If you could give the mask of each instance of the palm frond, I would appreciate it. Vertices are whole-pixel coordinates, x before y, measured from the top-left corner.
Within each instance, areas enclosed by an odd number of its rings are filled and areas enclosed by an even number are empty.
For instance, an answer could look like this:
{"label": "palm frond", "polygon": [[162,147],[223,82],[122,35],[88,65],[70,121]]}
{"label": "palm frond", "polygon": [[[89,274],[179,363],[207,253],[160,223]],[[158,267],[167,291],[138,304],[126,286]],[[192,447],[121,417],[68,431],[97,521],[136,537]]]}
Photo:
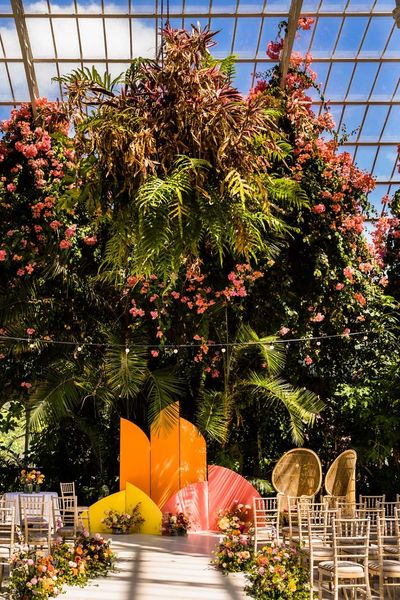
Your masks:
{"label": "palm frond", "polygon": [[148,422],[157,433],[161,426],[168,429],[175,424],[179,415],[179,411],[177,401],[183,394],[182,382],[177,376],[175,371],[169,367],[148,372],[144,387],[144,393],[148,402]]}
{"label": "palm frond", "polygon": [[230,420],[230,407],[225,393],[221,391],[207,390],[203,389],[200,395],[196,417],[196,424],[200,432],[207,437],[220,443],[224,443],[228,437],[228,428]]}

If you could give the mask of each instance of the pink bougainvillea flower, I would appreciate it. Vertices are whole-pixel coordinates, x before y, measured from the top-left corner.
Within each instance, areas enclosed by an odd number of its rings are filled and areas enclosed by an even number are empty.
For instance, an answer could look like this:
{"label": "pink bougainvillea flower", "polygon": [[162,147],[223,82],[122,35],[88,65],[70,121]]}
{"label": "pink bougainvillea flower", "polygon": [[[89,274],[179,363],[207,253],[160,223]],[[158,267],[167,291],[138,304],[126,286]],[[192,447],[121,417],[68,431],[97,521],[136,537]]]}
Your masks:
{"label": "pink bougainvillea flower", "polygon": [[357,292],[353,294],[354,299],[362,306],[365,306],[366,302],[366,299],[361,293]]}
{"label": "pink bougainvillea flower", "polygon": [[65,237],[69,239],[75,236],[77,227],[74,223],[74,225],[72,225],[65,230]]}
{"label": "pink bougainvillea flower", "polygon": [[151,350],[151,355],[156,358],[157,357],[159,356],[159,351],[157,350],[153,350],[155,349]]}
{"label": "pink bougainvillea flower", "polygon": [[150,311],[150,314],[153,320],[157,318],[158,316],[158,311],[156,310],[152,310],[154,311]]}
{"label": "pink bougainvillea flower", "polygon": [[15,192],[16,188],[16,185],[13,183],[9,183],[6,187],[9,192]]}
{"label": "pink bougainvillea flower", "polygon": [[89,246],[95,245],[97,242],[97,236],[95,235],[91,236],[84,236],[83,239],[84,243]]}
{"label": "pink bougainvillea flower", "polygon": [[326,210],[326,208],[324,204],[321,203],[316,205],[312,208],[312,211],[316,214],[321,214],[325,212]]}
{"label": "pink bougainvillea flower", "polygon": [[0,262],[3,261],[5,261],[7,256],[7,252],[6,251],[2,249],[1,251],[0,249]]}
{"label": "pink bougainvillea flower", "polygon": [[344,284],[342,283],[338,283],[335,285],[335,289],[338,291],[340,291],[344,288]]}
{"label": "pink bougainvillea flower", "polygon": [[355,281],[354,280],[353,276],[354,274],[354,269],[351,267],[349,266],[345,268],[344,267],[343,272],[344,276],[351,282]]}
{"label": "pink bougainvillea flower", "polygon": [[290,328],[286,327],[281,327],[281,329],[279,331],[280,336],[285,336],[286,334],[290,332]]}
{"label": "pink bougainvillea flower", "polygon": [[301,17],[298,21],[298,28],[304,30],[309,30],[314,22],[314,18],[312,17]]}
{"label": "pink bougainvillea flower", "polygon": [[34,334],[36,330],[33,328],[27,328],[26,331],[26,333],[30,336]]}
{"label": "pink bougainvillea flower", "polygon": [[349,335],[351,330],[347,327],[343,330],[343,334],[341,335],[347,336]]}
{"label": "pink bougainvillea flower", "polygon": [[304,358],[304,363],[308,366],[312,364],[313,363],[313,359],[308,355]]}
{"label": "pink bougainvillea flower", "polygon": [[28,382],[23,381],[20,385],[25,388],[28,389],[32,387],[32,384]]}
{"label": "pink bougainvillea flower", "polygon": [[311,323],[312,322],[317,322],[315,323],[321,322],[325,319],[325,315],[321,314],[323,313],[318,312],[314,317],[310,318]]}
{"label": "pink bougainvillea flower", "polygon": [[71,248],[72,244],[69,240],[65,239],[64,239],[59,243],[59,247],[62,249],[67,249]]}

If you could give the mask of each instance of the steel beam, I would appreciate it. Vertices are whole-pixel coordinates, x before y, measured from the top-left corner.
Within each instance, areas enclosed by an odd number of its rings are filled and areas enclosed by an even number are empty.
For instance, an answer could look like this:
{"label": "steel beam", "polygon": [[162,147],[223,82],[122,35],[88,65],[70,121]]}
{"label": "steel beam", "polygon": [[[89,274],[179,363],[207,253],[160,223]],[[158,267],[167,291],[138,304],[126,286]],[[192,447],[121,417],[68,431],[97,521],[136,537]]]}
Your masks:
{"label": "steel beam", "polygon": [[23,4],[22,0],[11,0],[11,4],[17,32],[21,49],[22,56],[32,108],[33,115],[36,116],[36,101],[39,96],[37,81],[34,67],[33,58],[29,37],[28,31],[25,19]]}

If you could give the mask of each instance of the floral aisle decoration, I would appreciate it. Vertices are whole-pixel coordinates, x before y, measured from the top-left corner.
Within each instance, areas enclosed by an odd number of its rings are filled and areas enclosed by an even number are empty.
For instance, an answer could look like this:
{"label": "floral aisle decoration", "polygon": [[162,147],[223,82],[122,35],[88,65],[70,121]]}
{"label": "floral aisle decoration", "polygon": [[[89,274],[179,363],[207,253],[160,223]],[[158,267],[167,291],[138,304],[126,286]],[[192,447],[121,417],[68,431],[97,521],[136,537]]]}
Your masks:
{"label": "floral aisle decoration", "polygon": [[220,531],[226,534],[232,533],[236,535],[242,534],[248,532],[252,525],[251,520],[251,509],[250,505],[245,505],[236,500],[232,506],[228,509],[220,510],[218,512],[218,517],[217,526]]}
{"label": "floral aisle decoration", "polygon": [[111,540],[106,540],[98,533],[92,536],[88,531],[84,530],[75,537],[75,554],[85,559],[86,563],[86,571],[89,578],[101,576],[106,576],[113,567],[116,557],[111,548]]}
{"label": "floral aisle decoration", "polygon": [[249,568],[254,547],[253,529],[251,520],[251,509],[250,505],[241,504],[237,499],[229,509],[222,509],[218,511],[218,519],[217,524],[218,530],[224,534],[223,538],[219,543],[215,552],[215,558],[212,562],[217,568],[221,569],[224,573],[233,572],[245,571]]}
{"label": "floral aisle decoration", "polygon": [[252,561],[252,557],[254,550],[254,543],[253,536],[249,534],[239,534],[231,532],[225,535],[218,545],[214,553],[215,558],[210,562],[224,573],[246,571],[250,568]]}
{"label": "floral aisle decoration", "polygon": [[52,548],[51,553],[53,557],[55,566],[57,570],[59,579],[65,584],[70,585],[84,587],[88,581],[87,562],[83,553],[76,553],[77,547],[69,545],[63,538],[58,537]]}
{"label": "floral aisle decoration", "polygon": [[141,515],[140,510],[140,501],[133,508],[131,513],[122,513],[112,510],[105,510],[105,516],[101,522],[115,534],[122,533],[129,533],[131,529],[138,531],[145,520]]}
{"label": "floral aisle decoration", "polygon": [[37,469],[32,469],[29,471],[22,468],[20,476],[20,483],[23,488],[24,492],[30,493],[34,491],[39,492],[40,488],[43,483],[45,479],[45,475],[41,471]]}
{"label": "floral aisle decoration", "polygon": [[175,515],[169,512],[163,514],[162,523],[162,534],[168,536],[186,536],[188,531],[191,527],[190,522],[188,517],[185,513],[181,512],[177,512]]}
{"label": "floral aisle decoration", "polygon": [[267,546],[257,553],[246,575],[249,582],[245,589],[249,596],[258,600],[308,600],[310,596],[310,583],[307,569],[302,564],[302,552],[297,546],[284,544]]}
{"label": "floral aisle decoration", "polygon": [[10,581],[9,586],[10,598],[13,600],[28,600],[32,599],[41,600],[45,600],[56,597],[61,593],[61,582],[59,581],[57,568],[54,565],[52,556],[39,552],[23,547],[15,552],[11,557],[10,562]]}

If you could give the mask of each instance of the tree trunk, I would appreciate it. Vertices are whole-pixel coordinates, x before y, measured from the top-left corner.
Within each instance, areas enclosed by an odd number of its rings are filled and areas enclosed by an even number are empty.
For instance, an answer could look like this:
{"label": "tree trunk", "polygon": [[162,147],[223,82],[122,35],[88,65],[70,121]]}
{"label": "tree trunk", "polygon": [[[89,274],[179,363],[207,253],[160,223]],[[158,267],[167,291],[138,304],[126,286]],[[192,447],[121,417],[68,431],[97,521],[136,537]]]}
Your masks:
{"label": "tree trunk", "polygon": [[24,447],[24,454],[25,466],[28,466],[29,453],[30,433],[30,427],[31,409],[30,405],[28,401],[25,407],[25,424]]}

